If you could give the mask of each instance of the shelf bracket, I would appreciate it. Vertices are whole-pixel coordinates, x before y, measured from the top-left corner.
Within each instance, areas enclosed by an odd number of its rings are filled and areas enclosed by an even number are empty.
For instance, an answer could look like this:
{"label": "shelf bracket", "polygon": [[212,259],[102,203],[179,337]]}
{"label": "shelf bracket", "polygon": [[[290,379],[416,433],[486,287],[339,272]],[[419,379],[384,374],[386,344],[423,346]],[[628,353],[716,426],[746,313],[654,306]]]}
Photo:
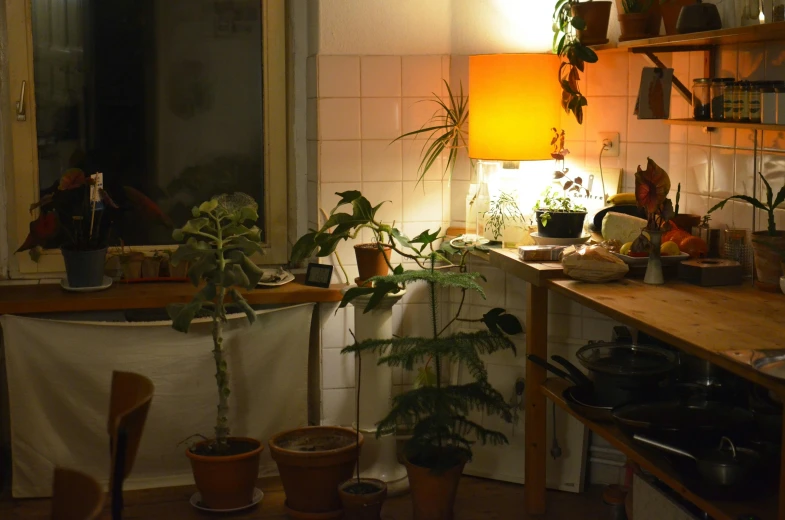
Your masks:
{"label": "shelf bracket", "polygon": [[[635,48],[630,50],[636,54],[643,54],[653,66],[664,69],[668,68],[658,57],[655,53],[664,52],[683,52],[704,51],[704,77],[714,77],[715,51],[715,47],[710,45],[700,46],[676,46],[661,46],[654,48]],[[681,96],[692,106],[692,94],[690,89],[680,80],[674,74],[673,81],[673,85]]]}
{"label": "shelf bracket", "polygon": [[[673,78],[673,85],[681,96],[692,106],[692,94],[690,89],[674,75]],[[668,68],[653,52],[649,51],[643,53],[650,63],[655,66],[662,69]]]}

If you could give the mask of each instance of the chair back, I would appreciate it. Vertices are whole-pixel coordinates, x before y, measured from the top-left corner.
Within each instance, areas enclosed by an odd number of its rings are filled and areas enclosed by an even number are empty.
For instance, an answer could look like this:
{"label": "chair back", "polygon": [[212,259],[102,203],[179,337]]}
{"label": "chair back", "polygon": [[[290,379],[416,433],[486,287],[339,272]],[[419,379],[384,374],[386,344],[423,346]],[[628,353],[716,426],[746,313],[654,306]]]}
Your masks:
{"label": "chair back", "polygon": [[101,486],[95,479],[83,473],[74,470],[62,468],[56,468],[54,472],[53,497],[52,499],[51,520],[91,520],[98,519],[103,509],[105,495]]}

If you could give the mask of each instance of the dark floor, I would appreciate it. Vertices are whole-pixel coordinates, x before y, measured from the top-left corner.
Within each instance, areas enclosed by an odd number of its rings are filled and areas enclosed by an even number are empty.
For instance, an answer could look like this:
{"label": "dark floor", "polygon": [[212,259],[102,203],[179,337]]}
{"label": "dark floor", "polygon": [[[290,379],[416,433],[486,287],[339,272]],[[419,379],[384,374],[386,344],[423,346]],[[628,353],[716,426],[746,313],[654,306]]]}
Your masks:
{"label": "dark floor", "polygon": [[[601,488],[592,488],[580,495],[552,491],[548,492],[548,512],[545,516],[531,517],[523,513],[523,486],[470,477],[462,477],[455,507],[455,520],[525,520],[531,518],[541,520],[603,520],[609,518],[609,514],[601,500]],[[220,517],[197,511],[189,505],[189,498],[195,489],[190,486],[125,492],[126,508],[123,516],[124,520],[168,520],[216,518]],[[283,510],[284,494],[278,479],[261,479],[258,486],[266,493],[262,504],[244,513],[219,516],[235,520],[260,519],[283,520],[287,518]],[[0,520],[28,519],[35,520],[49,519],[49,501],[45,499],[14,500],[9,497],[7,490],[0,502]],[[406,495],[387,500],[382,516],[382,520],[404,520],[412,518],[410,497]],[[103,518],[109,518],[108,508]]]}

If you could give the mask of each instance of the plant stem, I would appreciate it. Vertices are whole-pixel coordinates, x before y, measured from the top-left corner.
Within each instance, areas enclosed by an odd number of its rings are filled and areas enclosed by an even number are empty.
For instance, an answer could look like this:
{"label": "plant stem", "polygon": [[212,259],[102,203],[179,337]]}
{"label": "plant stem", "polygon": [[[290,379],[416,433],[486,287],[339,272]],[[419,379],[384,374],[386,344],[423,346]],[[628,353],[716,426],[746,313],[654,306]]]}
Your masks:
{"label": "plant stem", "polygon": [[[222,334],[223,321],[225,317],[224,299],[226,294],[226,289],[223,285],[223,275],[220,288],[217,295],[216,304],[212,314],[213,322],[213,334],[214,348],[213,352],[216,368],[216,380],[218,392],[218,401],[215,431],[216,437],[216,451],[220,452],[228,450],[228,443],[227,438],[230,432],[227,417],[229,408],[228,402],[229,379],[222,345],[223,341]],[[216,222],[217,231],[216,246],[218,265],[219,270],[223,274],[226,267],[226,261],[224,256],[222,230],[219,220],[213,217]]]}
{"label": "plant stem", "polygon": [[[434,340],[438,338],[440,333],[437,326],[437,313],[436,290],[435,282],[429,282],[430,295],[433,331]],[[437,390],[441,388],[441,360],[439,355],[434,356],[434,361],[436,376],[436,386]],[[442,446],[442,441],[440,433],[437,433],[437,444],[440,449]],[[436,260],[432,254],[430,268],[433,273]]]}
{"label": "plant stem", "polygon": [[358,374],[357,379],[356,402],[356,461],[357,485],[361,484],[360,471],[360,446],[359,442],[360,434],[360,408],[361,374],[362,363],[361,359],[361,355],[358,351],[356,354],[357,372]]}

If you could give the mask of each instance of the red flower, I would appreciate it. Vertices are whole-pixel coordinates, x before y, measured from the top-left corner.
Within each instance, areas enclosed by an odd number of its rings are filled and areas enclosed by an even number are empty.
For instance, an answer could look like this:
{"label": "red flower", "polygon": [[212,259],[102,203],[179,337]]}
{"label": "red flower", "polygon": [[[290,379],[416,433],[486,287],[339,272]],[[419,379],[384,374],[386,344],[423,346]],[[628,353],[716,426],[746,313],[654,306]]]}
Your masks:
{"label": "red flower", "polygon": [[81,169],[76,168],[72,168],[67,170],[61,177],[58,189],[63,191],[77,188],[84,185],[87,181],[85,174]]}
{"label": "red flower", "polygon": [[648,158],[647,168],[644,172],[639,166],[635,175],[635,193],[638,206],[646,209],[649,214],[653,214],[657,212],[669,193],[671,185],[670,180],[667,173],[650,158]]}

